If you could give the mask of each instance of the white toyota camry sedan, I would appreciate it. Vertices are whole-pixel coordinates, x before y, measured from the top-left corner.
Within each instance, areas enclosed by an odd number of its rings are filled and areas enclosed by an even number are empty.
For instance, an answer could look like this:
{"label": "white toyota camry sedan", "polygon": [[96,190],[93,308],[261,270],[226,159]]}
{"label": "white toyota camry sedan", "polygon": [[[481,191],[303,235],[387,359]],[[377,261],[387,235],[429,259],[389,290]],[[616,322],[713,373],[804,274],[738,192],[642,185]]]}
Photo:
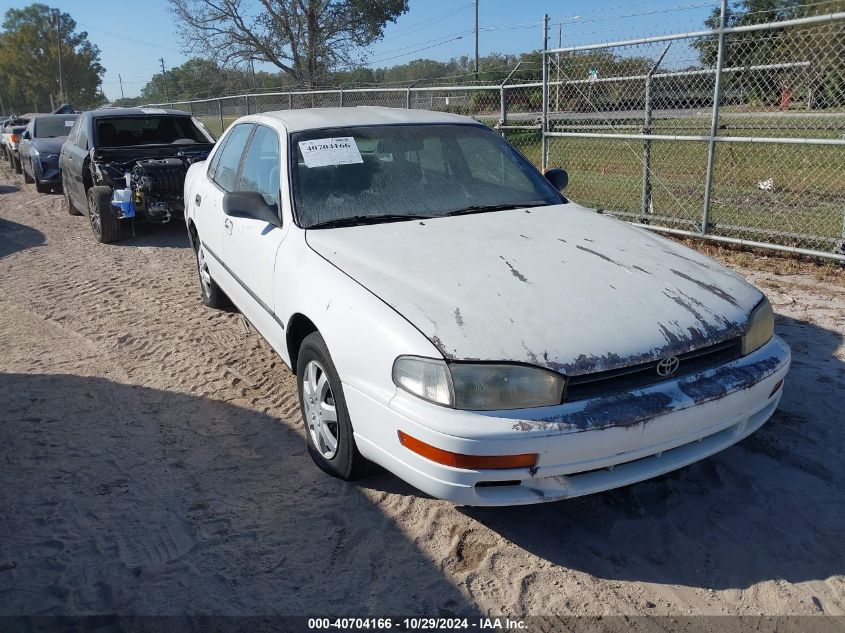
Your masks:
{"label": "white toyota camry sedan", "polygon": [[426,493],[467,505],[501,505],[553,501],[626,485],[688,465],[738,442],[764,424],[776,409],[790,361],[789,347],[773,333],[773,309],[760,291],[724,267],[688,248],[572,202],[562,194],[567,175],[560,168],[542,175],[498,134],[467,117],[415,110],[361,107],[286,111],[242,117],[229,128],[207,160],[190,167],[185,185],[186,223],[195,250],[203,301],[214,308],[231,300],[296,374],[309,451],[320,468],[333,475],[352,480],[377,463]]}

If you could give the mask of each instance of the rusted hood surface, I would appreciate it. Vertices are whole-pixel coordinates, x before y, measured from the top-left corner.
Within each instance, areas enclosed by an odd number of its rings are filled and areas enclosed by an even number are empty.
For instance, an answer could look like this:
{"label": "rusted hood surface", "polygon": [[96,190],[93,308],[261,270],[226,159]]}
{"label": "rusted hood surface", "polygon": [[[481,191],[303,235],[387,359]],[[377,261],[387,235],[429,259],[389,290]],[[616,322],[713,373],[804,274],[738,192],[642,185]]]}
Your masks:
{"label": "rusted hood surface", "polygon": [[557,206],[307,232],[307,240],[311,247],[407,318],[450,359],[530,362],[572,375],[615,368],[694,349],[740,334],[749,314],[763,294],[735,274],[702,255],[659,236],[570,203]]}

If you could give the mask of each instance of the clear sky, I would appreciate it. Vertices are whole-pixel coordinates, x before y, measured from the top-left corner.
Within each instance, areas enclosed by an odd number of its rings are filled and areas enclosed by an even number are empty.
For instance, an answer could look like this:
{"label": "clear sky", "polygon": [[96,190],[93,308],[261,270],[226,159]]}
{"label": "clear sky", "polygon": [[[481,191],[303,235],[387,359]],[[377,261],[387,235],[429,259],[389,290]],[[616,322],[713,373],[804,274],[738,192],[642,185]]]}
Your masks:
{"label": "clear sky", "polygon": [[[705,18],[719,0],[479,0],[479,46],[481,56],[492,52],[517,53],[540,48],[542,36],[541,25],[544,12],[552,16],[551,44],[556,45],[561,22],[564,46],[701,28]],[[41,0],[68,13],[77,21],[79,30],[87,30],[90,40],[100,47],[102,64],[106,67],[103,89],[109,99],[120,98],[118,74],[122,76],[125,95],[134,97],[155,72],[160,72],[159,58],[163,57],[168,68],[182,63],[188,58],[181,50],[168,0]],[[443,60],[473,53],[473,3],[468,0],[410,0],[410,11],[387,27],[384,40],[371,47],[369,58],[372,66],[390,66],[421,58]],[[29,0],[0,0],[0,13],[29,4]],[[263,69],[271,71],[276,68],[268,65]]]}

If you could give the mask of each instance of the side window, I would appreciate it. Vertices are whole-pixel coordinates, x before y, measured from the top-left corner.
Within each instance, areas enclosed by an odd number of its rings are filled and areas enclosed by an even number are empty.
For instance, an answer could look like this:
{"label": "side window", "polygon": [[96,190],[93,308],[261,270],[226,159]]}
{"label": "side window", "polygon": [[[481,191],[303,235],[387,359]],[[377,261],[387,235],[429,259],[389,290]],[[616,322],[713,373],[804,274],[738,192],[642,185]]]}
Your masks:
{"label": "side window", "polygon": [[271,204],[278,204],[280,181],[280,155],[278,135],[272,129],[262,126],[257,126],[244,161],[238,190],[258,192],[262,194],[267,202]]}
{"label": "side window", "polygon": [[75,144],[77,139],[80,126],[81,125],[82,117],[78,117],[74,123],[68,134],[68,142]]}
{"label": "side window", "polygon": [[208,167],[207,172],[208,177],[213,180],[225,146],[231,135],[230,135],[218,142],[218,146],[214,155]]}
{"label": "side window", "polygon": [[219,154],[220,158],[217,165],[212,179],[224,190],[228,192],[235,190],[238,172],[245,146],[255,125],[249,124],[242,124],[235,127],[230,134],[226,143]]}
{"label": "side window", "polygon": [[84,150],[88,150],[88,138],[86,120],[80,119],[76,142],[75,144],[80,148]]}

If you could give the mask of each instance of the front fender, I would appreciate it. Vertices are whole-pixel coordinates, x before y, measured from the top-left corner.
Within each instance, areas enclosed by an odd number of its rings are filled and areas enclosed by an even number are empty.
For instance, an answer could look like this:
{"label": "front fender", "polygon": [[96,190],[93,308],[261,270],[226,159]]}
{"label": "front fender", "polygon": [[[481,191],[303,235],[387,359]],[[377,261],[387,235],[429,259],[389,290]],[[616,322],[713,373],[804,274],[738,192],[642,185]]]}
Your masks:
{"label": "front fender", "polygon": [[[289,323],[292,316],[298,312],[311,320],[324,338],[342,382],[385,404],[395,395],[396,389],[392,381],[392,368],[397,355],[409,354],[442,359],[441,354],[424,335],[402,316],[367,289],[307,246],[307,232],[294,230],[279,251],[276,265],[275,302],[277,314],[284,323]],[[282,357],[290,365],[291,360],[285,349]]]}

